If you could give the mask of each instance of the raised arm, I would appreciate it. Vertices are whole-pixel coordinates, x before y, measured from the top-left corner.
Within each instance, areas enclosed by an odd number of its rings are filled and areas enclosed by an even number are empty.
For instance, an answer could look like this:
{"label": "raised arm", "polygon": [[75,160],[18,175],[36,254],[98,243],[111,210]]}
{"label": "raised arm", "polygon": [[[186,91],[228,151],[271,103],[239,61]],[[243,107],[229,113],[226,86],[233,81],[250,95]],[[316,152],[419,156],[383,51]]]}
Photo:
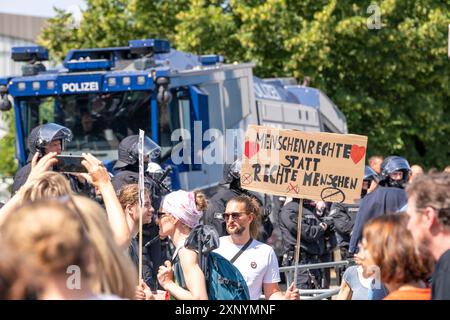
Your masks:
{"label": "raised arm", "polygon": [[15,207],[21,204],[23,200],[23,196],[22,192],[29,183],[32,183],[33,180],[42,173],[48,171],[53,165],[57,163],[57,159],[55,158],[57,154],[56,152],[50,152],[38,160],[39,154],[37,153],[34,154],[31,164],[31,170],[29,175],[25,183],[14,195],[0,210],[0,226],[6,217],[11,211]]}
{"label": "raised arm", "polygon": [[85,166],[88,171],[89,178],[84,175],[94,186],[96,188],[96,192],[100,193],[103,199],[105,206],[108,220],[116,242],[124,250],[128,248],[130,244],[130,231],[126,221],[125,214],[121,206],[111,182],[111,179],[107,171],[102,162],[90,154],[83,153],[82,156],[86,159],[82,161],[83,166]]}

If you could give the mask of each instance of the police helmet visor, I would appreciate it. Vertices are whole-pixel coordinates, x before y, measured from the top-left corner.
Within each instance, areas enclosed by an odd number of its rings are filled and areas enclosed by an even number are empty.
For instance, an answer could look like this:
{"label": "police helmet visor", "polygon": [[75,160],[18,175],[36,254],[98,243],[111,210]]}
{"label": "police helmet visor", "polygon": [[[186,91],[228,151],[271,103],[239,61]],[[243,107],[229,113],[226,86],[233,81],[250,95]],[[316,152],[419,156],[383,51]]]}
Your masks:
{"label": "police helmet visor", "polygon": [[395,157],[388,160],[383,170],[384,172],[388,174],[396,171],[403,170],[410,171],[410,167],[408,162],[406,159],[399,157]]}
{"label": "police helmet visor", "polygon": [[242,165],[242,161],[239,159],[238,159],[231,165],[230,170],[231,175],[235,178],[240,178],[241,169]]}
{"label": "police helmet visor", "polygon": [[[150,160],[151,159],[154,159],[160,156],[161,152],[161,147],[151,139],[145,135],[144,139],[143,150],[143,155],[144,157],[148,156]],[[131,151],[133,154],[138,160],[139,150],[139,139],[133,146]]]}
{"label": "police helmet visor", "polygon": [[57,124],[51,123],[49,124],[44,125],[40,128],[38,138],[41,143],[46,144],[47,144],[55,140],[60,140],[68,142],[71,141],[73,136],[71,130],[63,126]]}
{"label": "police helmet visor", "polygon": [[159,157],[161,153],[161,147],[148,137],[144,137],[144,145],[143,147],[144,151],[144,155],[150,156],[148,157],[151,159],[153,159]]}
{"label": "police helmet visor", "polygon": [[377,173],[369,166],[365,166],[364,176],[363,180],[370,181],[374,180],[378,181],[379,178]]}

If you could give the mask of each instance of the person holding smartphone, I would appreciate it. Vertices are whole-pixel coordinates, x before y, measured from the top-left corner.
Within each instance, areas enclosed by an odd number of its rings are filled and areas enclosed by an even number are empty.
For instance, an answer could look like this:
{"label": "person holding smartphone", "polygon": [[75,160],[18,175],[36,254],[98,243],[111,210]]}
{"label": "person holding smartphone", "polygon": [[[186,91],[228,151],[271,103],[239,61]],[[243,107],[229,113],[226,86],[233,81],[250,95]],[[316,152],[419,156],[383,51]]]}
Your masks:
{"label": "person holding smartphone", "polygon": [[15,194],[25,183],[31,171],[31,161],[37,152],[40,160],[43,156],[52,152],[56,152],[56,154],[60,154],[64,149],[64,144],[72,139],[72,131],[66,127],[53,123],[48,123],[35,127],[29,134],[27,143],[29,151],[29,153],[26,165],[19,170],[14,178],[14,181],[12,187],[12,194]]}
{"label": "person holding smartphone", "polygon": [[[73,136],[72,132],[69,128],[53,123],[47,123],[36,127],[30,132],[27,143],[29,151],[28,162],[26,165],[19,170],[14,178],[12,189],[12,196],[24,185],[27,180],[31,170],[31,162],[34,156],[38,153],[38,161],[44,156],[50,153],[55,153],[55,157],[61,154],[64,149],[66,143],[71,141]],[[77,193],[83,194],[89,197],[95,197],[95,193],[93,189],[86,181],[78,179],[78,177],[71,174],[65,173],[65,175],[69,180],[73,191]]]}

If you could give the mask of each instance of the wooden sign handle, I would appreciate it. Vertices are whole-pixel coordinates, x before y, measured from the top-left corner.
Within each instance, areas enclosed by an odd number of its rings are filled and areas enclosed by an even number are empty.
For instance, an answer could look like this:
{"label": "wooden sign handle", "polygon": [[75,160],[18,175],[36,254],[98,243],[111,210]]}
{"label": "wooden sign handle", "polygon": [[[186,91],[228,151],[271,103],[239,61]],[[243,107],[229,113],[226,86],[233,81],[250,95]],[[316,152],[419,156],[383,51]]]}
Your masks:
{"label": "wooden sign handle", "polygon": [[297,227],[297,240],[295,250],[295,256],[294,267],[295,265],[294,272],[294,280],[295,287],[297,286],[298,266],[300,254],[300,249],[301,233],[302,215],[303,203],[303,199],[301,198],[299,202],[298,222]]}

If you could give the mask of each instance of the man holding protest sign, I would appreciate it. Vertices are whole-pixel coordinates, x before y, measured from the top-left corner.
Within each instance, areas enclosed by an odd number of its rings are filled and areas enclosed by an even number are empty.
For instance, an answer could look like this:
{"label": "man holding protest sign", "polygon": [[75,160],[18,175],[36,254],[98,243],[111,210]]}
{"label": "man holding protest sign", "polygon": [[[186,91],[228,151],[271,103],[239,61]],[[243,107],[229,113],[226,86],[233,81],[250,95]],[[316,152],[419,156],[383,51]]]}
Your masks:
{"label": "man holding protest sign", "polygon": [[[246,137],[242,168],[242,187],[249,190],[282,196],[328,202],[355,203],[359,200],[361,193],[367,140],[365,136],[283,130],[272,128],[250,125]],[[298,265],[300,245],[300,224],[297,228],[297,239],[294,265]],[[294,283],[297,283],[297,267],[294,274]],[[299,210],[299,217],[296,221],[302,221],[301,214],[303,210]],[[303,208],[301,199],[298,207]]]}

